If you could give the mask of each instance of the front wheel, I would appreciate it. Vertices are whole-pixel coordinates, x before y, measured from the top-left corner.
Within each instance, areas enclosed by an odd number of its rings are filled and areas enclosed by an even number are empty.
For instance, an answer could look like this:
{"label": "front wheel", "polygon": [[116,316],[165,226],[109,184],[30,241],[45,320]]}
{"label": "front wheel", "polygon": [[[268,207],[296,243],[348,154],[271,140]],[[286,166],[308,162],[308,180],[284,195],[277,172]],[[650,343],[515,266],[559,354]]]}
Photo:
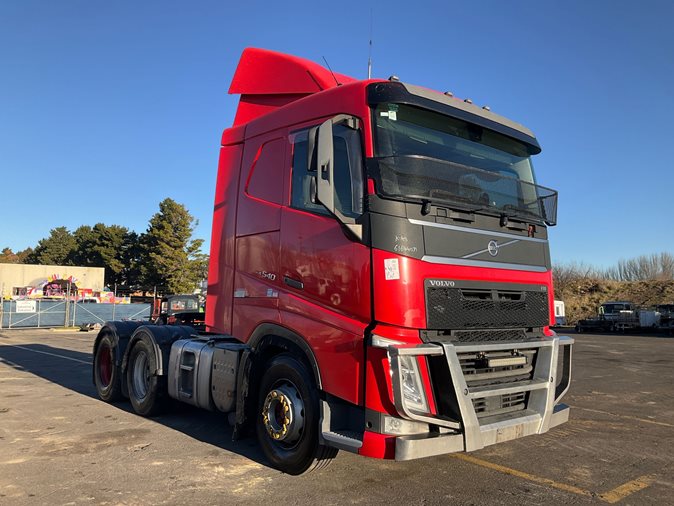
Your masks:
{"label": "front wheel", "polygon": [[290,354],[283,354],[274,357],[266,364],[265,371],[260,384],[256,422],[257,437],[265,455],[274,467],[288,474],[297,475],[326,465],[337,453],[336,449],[320,445],[318,440],[319,410],[319,402],[318,393],[311,375],[302,361]]}

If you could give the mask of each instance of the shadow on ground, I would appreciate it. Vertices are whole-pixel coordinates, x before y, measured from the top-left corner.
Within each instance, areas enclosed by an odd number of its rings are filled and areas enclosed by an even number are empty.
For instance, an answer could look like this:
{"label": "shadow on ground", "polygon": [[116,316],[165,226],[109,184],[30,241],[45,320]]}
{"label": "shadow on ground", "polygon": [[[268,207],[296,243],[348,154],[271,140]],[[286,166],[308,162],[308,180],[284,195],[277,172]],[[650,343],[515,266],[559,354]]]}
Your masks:
{"label": "shadow on ground", "polygon": [[[68,389],[99,401],[92,379],[91,364],[92,358],[91,354],[42,344],[5,345],[0,345],[0,363],[20,371],[27,372]],[[236,441],[232,440],[233,429],[228,423],[226,415],[195,408],[177,401],[170,404],[165,414],[152,418],[154,421],[200,441],[242,456],[268,467],[268,465],[254,437],[248,436]],[[134,414],[128,401],[113,404],[120,410]]]}

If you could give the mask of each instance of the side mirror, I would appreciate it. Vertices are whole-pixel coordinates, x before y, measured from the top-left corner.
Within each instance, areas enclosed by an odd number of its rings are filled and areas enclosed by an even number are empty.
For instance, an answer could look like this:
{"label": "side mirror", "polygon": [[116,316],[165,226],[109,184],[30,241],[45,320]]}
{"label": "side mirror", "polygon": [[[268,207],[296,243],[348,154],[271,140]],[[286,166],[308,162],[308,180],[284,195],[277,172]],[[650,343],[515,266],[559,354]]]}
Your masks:
{"label": "side mirror", "polygon": [[333,120],[331,119],[324,122],[318,129],[316,154],[317,156],[317,199],[333,214],[335,214],[334,199],[334,164],[333,127]]}
{"label": "side mirror", "polygon": [[354,129],[358,129],[358,119],[352,116],[340,114],[322,123],[319,128],[314,127],[309,131],[309,135],[307,148],[308,152],[308,170],[316,170],[315,185],[316,190],[315,195],[316,200],[325,206],[329,212],[337,218],[358,240],[362,240],[363,233],[361,224],[357,224],[355,219],[344,215],[335,206],[335,184],[334,171],[335,167],[333,135],[333,125],[343,123]]}
{"label": "side mirror", "polygon": [[310,172],[317,172],[317,140],[319,126],[316,126],[311,128],[308,132],[307,143],[307,170]]}

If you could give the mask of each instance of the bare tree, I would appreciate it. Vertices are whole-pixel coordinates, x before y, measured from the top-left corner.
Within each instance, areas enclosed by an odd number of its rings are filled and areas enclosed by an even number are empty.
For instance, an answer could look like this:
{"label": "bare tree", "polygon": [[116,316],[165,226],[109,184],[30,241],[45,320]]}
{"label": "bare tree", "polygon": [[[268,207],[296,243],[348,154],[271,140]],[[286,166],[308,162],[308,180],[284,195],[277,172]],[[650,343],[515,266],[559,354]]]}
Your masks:
{"label": "bare tree", "polygon": [[662,280],[670,280],[674,279],[674,257],[671,253],[663,252],[659,254],[643,255],[632,259],[624,260],[619,260],[617,268],[618,280],[623,281],[639,281]]}
{"label": "bare tree", "polygon": [[605,279],[604,273],[600,270],[588,264],[581,262],[571,262],[569,263],[555,264],[553,267],[553,280],[556,297],[560,298],[571,289],[575,283],[581,280],[596,279]]}
{"label": "bare tree", "polygon": [[630,259],[622,259],[614,266],[603,268],[597,268],[588,264],[575,262],[553,265],[553,275],[557,293],[563,293],[571,282],[590,279],[597,280],[633,281],[674,280],[674,255],[668,252],[663,252],[658,254],[644,255]]}

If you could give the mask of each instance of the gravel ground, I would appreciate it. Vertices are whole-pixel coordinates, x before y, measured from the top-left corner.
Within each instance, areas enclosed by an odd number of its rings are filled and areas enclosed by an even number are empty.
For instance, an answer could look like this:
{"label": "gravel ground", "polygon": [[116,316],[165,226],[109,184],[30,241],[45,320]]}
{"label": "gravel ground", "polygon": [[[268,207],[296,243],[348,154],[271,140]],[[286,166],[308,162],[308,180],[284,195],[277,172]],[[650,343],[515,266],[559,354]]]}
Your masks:
{"label": "gravel ground", "polygon": [[469,454],[449,455],[401,463],[364,458],[344,452],[325,470],[294,478],[268,468],[253,438],[233,442],[225,416],[184,407],[152,420],[133,415],[128,404],[110,405],[97,400],[91,380],[91,351],[95,333],[36,330],[0,331],[0,504],[259,504],[265,500],[280,504],[580,504],[671,504],[674,491],[674,339],[661,336],[575,335],[573,384],[564,401],[572,406],[571,421],[540,436],[530,436]]}

